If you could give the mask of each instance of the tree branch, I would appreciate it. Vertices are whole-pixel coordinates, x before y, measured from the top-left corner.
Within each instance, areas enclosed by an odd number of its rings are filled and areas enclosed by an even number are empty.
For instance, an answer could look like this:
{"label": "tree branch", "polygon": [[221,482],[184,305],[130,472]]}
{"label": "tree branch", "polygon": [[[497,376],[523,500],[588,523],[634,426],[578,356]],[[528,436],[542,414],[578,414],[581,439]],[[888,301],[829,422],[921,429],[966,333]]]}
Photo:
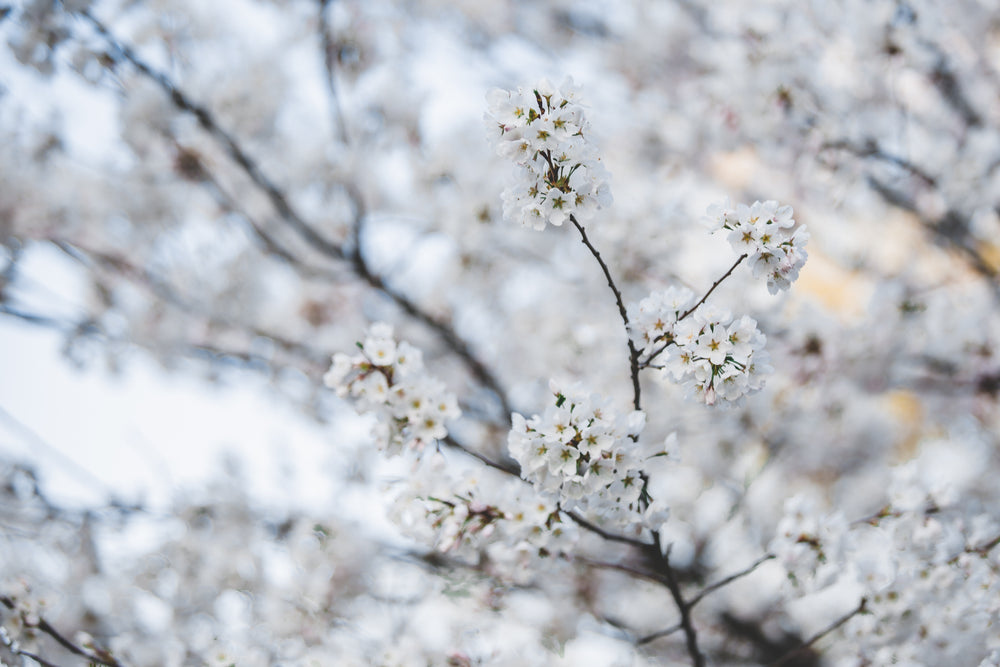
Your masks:
{"label": "tree branch", "polygon": [[663,575],[665,583],[677,607],[681,617],[679,624],[684,633],[688,653],[694,667],[704,667],[705,659],[698,646],[697,634],[692,617],[692,604],[685,600],[675,573],[669,561],[670,549],[669,545],[666,550],[662,550],[659,533],[654,531],[654,543],[646,547],[646,552],[657,568]]}
{"label": "tree branch", "polygon": [[141,73],[159,85],[177,107],[193,115],[201,127],[223,145],[230,156],[243,170],[252,181],[268,198],[281,217],[311,245],[330,258],[344,259],[343,249],[338,245],[320,236],[295,210],[282,190],[266,176],[258,165],[243,149],[235,137],[220,127],[208,109],[191,100],[167,75],[154,69],[138,56],[129,46],[118,40],[102,22],[85,9],[80,13],[121,56]]}
{"label": "tree branch", "polygon": [[688,602],[688,607],[693,607],[708,595],[745,576],[753,572],[762,564],[776,557],[772,554],[766,554],[760,558],[748,567],[715,583],[708,585],[704,588]]}
{"label": "tree branch", "polygon": [[[695,312],[708,298],[722,282],[730,276],[733,272],[748,255],[743,253],[735,262],[719,279],[715,281],[705,294],[701,298],[698,302],[678,317],[677,322],[682,321]],[[673,341],[667,341],[662,346],[651,353],[641,364],[641,368],[645,368],[649,367],[651,362],[671,345]]]}
{"label": "tree branch", "polygon": [[592,523],[574,511],[562,511],[576,523],[586,530],[595,534],[606,540],[616,542],[627,544],[643,549],[647,549],[652,545],[637,539],[611,533]]}
{"label": "tree branch", "polygon": [[332,114],[331,120],[335,133],[340,141],[346,144],[348,140],[344,117],[336,82],[336,75],[335,62],[338,45],[335,41],[326,16],[328,8],[333,4],[334,0],[318,0],[319,6],[318,24],[323,60],[326,72],[326,80]]}
{"label": "tree branch", "polygon": [[[100,35],[106,39],[122,58],[166,92],[176,107],[194,115],[199,125],[222,145],[229,155],[259,189],[263,191],[279,214],[306,242],[330,259],[349,262],[355,269],[356,274],[373,288],[387,295],[407,314],[432,329],[454,353],[460,357],[477,380],[497,396],[504,422],[509,425],[511,406],[499,382],[491,370],[473,354],[469,347],[449,325],[433,317],[404,295],[387,285],[382,278],[370,270],[357,243],[352,254],[342,247],[321,237],[294,209],[285,193],[265,175],[258,165],[243,149],[234,136],[223,130],[209,110],[195,102],[166,75],[147,64],[127,45],[117,39],[105,25],[85,9],[79,14],[93,25]],[[348,185],[344,185],[356,208],[355,242],[359,235],[359,223],[364,219],[364,205],[359,193]]]}
{"label": "tree branch", "polygon": [[[34,627],[48,635],[69,652],[84,658],[90,662],[110,667],[124,667],[121,663],[105,651],[101,651],[100,654],[90,652],[78,646],[64,636],[41,616],[37,623],[24,623],[30,627]],[[17,607],[13,599],[7,596],[0,596],[0,603],[16,613]],[[33,660],[38,658],[29,655]],[[42,664],[52,664],[43,662]]]}
{"label": "tree branch", "polygon": [[628,330],[629,321],[626,308],[623,302],[622,295],[613,278],[609,268],[594,245],[590,241],[583,226],[578,221],[572,213],[569,218],[580,234],[583,243],[597,260],[614,295],[621,319],[624,325],[629,354],[631,379],[633,388],[633,404],[635,410],[641,410],[641,389],[639,377],[639,353],[632,340]]}
{"label": "tree branch", "polygon": [[787,663],[827,635],[839,628],[856,615],[865,611],[867,602],[867,598],[862,598],[859,604],[855,609],[841,617],[832,624],[811,637],[796,648],[790,651],[777,660],[768,664],[768,667],[779,667]]}

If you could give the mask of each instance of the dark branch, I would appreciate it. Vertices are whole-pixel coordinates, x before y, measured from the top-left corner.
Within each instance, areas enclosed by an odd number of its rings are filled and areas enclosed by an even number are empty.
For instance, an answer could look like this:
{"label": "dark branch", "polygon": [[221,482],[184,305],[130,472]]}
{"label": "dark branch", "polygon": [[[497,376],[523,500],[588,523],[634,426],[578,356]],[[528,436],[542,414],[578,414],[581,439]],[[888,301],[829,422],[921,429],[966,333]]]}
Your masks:
{"label": "dark branch", "polygon": [[363,251],[364,222],[366,218],[362,198],[352,188],[348,188],[349,193],[354,201],[356,208],[353,230],[354,250],[349,256],[356,273],[371,286],[389,296],[403,311],[435,332],[455,354],[461,358],[478,382],[491,391],[496,397],[500,405],[503,423],[509,426],[512,410],[509,400],[498,379],[493,373],[472,351],[469,347],[448,324],[439,320],[421,309],[405,295],[386,284],[382,278],[371,270]]}
{"label": "dark branch", "polygon": [[336,134],[342,143],[347,143],[347,133],[342,109],[337,88],[335,62],[339,45],[335,41],[326,16],[328,8],[332,5],[334,0],[319,0],[319,13],[318,20],[322,53],[326,74],[326,79],[332,114],[331,120]]}
{"label": "dark branch", "polygon": [[767,554],[760,558],[750,566],[717,582],[708,585],[688,602],[689,607],[693,607],[708,595],[745,576],[753,572],[762,564],[776,557],[772,554]]}
{"label": "dark branch", "polygon": [[654,543],[646,548],[647,557],[661,574],[680,614],[680,626],[684,633],[688,653],[694,667],[704,667],[705,659],[698,646],[697,634],[692,617],[692,605],[684,598],[676,574],[669,561],[670,546],[664,551],[661,546],[659,533],[654,532]]}
{"label": "dark branch", "polygon": [[712,285],[699,301],[678,317],[678,321],[684,320],[698,309],[724,280],[728,278],[739,265],[748,255],[744,253],[738,258],[725,274],[715,281]]}
{"label": "dark branch", "polygon": [[[721,283],[730,276],[743,260],[747,258],[748,254],[742,254],[728,270],[717,280],[712,285],[696,304],[679,316],[677,321],[683,320],[695,312],[708,298]],[[641,365],[642,368],[647,368],[653,360],[665,351],[674,341],[670,340],[665,342],[662,346],[653,351]]]}
{"label": "dark branch", "polygon": [[85,9],[79,14],[92,24],[101,36],[105,38],[122,57],[144,75],[159,85],[177,107],[193,115],[201,127],[223,145],[232,159],[238,164],[252,181],[268,198],[281,217],[311,245],[327,256],[336,259],[344,259],[343,249],[338,245],[320,236],[294,209],[281,189],[269,178],[246,152],[232,135],[220,127],[208,109],[193,101],[165,74],[154,69],[143,60],[127,45],[118,40],[103,23]]}
{"label": "dark branch", "polygon": [[[84,658],[90,662],[110,667],[123,667],[121,663],[104,651],[99,654],[90,652],[75,644],[64,636],[43,618],[39,618],[38,623],[26,624],[30,627],[34,627],[48,635],[65,649],[73,654]],[[9,609],[16,612],[16,605],[13,599],[7,596],[0,596],[0,602]],[[20,653],[36,660],[37,658],[28,654]],[[43,662],[41,664],[52,664]]]}
{"label": "dark branch", "polygon": [[642,549],[646,549],[653,545],[637,539],[608,532],[592,523],[577,513],[572,511],[564,511],[563,513],[570,517],[576,523],[586,530],[595,534],[606,540],[628,544]]}
{"label": "dark branch", "polygon": [[867,598],[862,598],[857,607],[837,620],[832,624],[811,637],[796,648],[790,651],[777,660],[768,664],[768,667],[779,667],[791,661],[798,655],[810,648],[814,644],[827,635],[839,628],[856,615],[865,611],[867,602]]}
{"label": "dark branch", "polygon": [[597,561],[581,557],[574,559],[578,562],[587,566],[599,569],[605,569],[622,572],[634,577],[651,581],[662,584],[666,583],[661,576],[654,572],[646,571],[623,564],[601,561]]}
{"label": "dark branch", "polygon": [[673,634],[682,629],[682,625],[678,623],[666,629],[643,636],[636,640],[636,645],[643,645]]}
{"label": "dark branch", "polygon": [[907,159],[884,150],[875,139],[869,138],[863,144],[859,145],[846,140],[842,140],[826,142],[820,147],[820,151],[835,149],[842,150],[862,158],[869,158],[898,166],[930,186],[936,185],[936,179],[923,169]]}
{"label": "dark branch", "polygon": [[631,339],[628,329],[629,321],[622,295],[613,278],[609,268],[594,245],[590,241],[583,226],[577,220],[573,214],[569,218],[581,235],[582,241],[600,265],[608,284],[614,295],[621,319],[625,328],[625,332],[629,353],[631,379],[633,387],[633,404],[635,410],[641,410],[641,389],[639,377],[639,353]]}
{"label": "dark branch", "polygon": [[382,278],[370,270],[358,244],[360,223],[364,218],[364,206],[359,193],[349,186],[345,186],[356,208],[354,253],[349,253],[342,247],[323,238],[298,215],[281,189],[263,173],[257,164],[243,149],[234,136],[223,130],[209,110],[195,102],[166,75],[147,64],[127,45],[118,40],[105,25],[85,9],[80,15],[92,24],[101,36],[109,42],[122,58],[166,92],[175,106],[193,115],[202,128],[223,145],[229,155],[268,198],[281,217],[309,244],[330,259],[348,261],[354,267],[356,274],[373,288],[386,294],[407,314],[432,329],[454,353],[460,357],[478,381],[497,396],[505,423],[509,424],[511,406],[498,380],[487,366],[473,354],[469,347],[449,325],[433,317],[404,295],[387,285]]}
{"label": "dark branch", "polygon": [[489,467],[520,478],[520,467],[516,461],[495,461],[457,441],[450,434],[444,438],[443,442],[449,447],[460,451],[477,459]]}

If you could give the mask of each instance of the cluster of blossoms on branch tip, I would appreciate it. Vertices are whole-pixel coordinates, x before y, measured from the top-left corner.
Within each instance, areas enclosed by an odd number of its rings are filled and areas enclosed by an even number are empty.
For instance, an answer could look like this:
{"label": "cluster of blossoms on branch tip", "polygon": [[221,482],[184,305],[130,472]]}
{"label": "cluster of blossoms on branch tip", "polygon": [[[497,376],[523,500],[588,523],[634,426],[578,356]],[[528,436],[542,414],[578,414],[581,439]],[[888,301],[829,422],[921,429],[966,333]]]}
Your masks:
{"label": "cluster of blossoms on branch tip", "polygon": [[[912,461],[895,469],[889,492],[889,502],[876,513],[859,521],[848,521],[841,512],[823,513],[815,498],[800,494],[789,499],[769,549],[786,571],[790,591],[808,595],[836,587],[853,591],[864,600],[865,613],[854,616],[844,627],[852,643],[852,657],[866,659],[866,664],[938,664],[938,660],[926,663],[926,655],[948,655],[956,658],[956,664],[977,664],[979,648],[968,641],[974,635],[989,649],[1000,649],[995,629],[1000,621],[1000,563],[993,551],[1000,538],[1000,524],[976,502],[951,496],[926,486],[926,481],[916,478]],[[993,655],[980,663],[984,667],[996,665]],[[947,606],[934,603],[945,598]]]}
{"label": "cluster of blossoms on branch tip", "polygon": [[764,202],[756,201],[752,205],[740,204],[732,207],[727,197],[724,203],[709,206],[704,222],[713,231],[724,229],[728,231],[728,241],[736,252],[747,256],[755,279],[766,275],[768,289],[771,294],[787,289],[796,278],[807,257],[805,246],[809,236],[804,226],[796,227],[792,208],[788,206],[779,206],[778,202],[770,200]]}
{"label": "cluster of blossoms on branch tip", "polygon": [[368,329],[364,341],[357,344],[361,351],[354,355],[338,353],[333,356],[332,366],[323,378],[326,386],[335,389],[340,397],[351,396],[362,410],[373,412],[377,416],[376,435],[380,446],[391,454],[408,449],[418,450],[447,436],[446,421],[457,419],[461,415],[455,395],[446,390],[444,383],[425,373],[420,350],[404,341],[396,343],[391,326],[378,322]]}
{"label": "cluster of blossoms on branch tip", "polygon": [[758,329],[756,321],[747,315],[733,321],[730,313],[704,305],[692,311],[695,298],[690,289],[674,286],[660,292],[655,292],[638,303],[628,304],[629,334],[637,350],[650,362],[659,357],[664,376],[672,379],[700,397],[707,404],[712,405],[721,399],[726,405],[739,405],[745,396],[762,389],[764,375],[772,371],[765,346],[766,338]]}
{"label": "cluster of blossoms on branch tip", "polygon": [[581,221],[590,219],[597,209],[609,207],[612,201],[607,172],[600,162],[595,149],[585,136],[588,126],[579,98],[578,89],[568,77],[558,89],[545,79],[529,90],[519,88],[514,91],[493,89],[487,95],[489,107],[486,118],[499,155],[512,160],[518,165],[516,181],[503,192],[504,218],[541,231],[548,224],[560,226],[572,216]]}
{"label": "cluster of blossoms on branch tip", "polygon": [[522,476],[544,494],[555,499],[563,510],[601,517],[602,521],[618,525],[652,525],[657,529],[666,519],[665,509],[653,503],[646,490],[641,470],[649,457],[643,453],[636,439],[645,424],[645,413],[634,411],[626,415],[616,414],[605,397],[585,393],[577,384],[565,391],[550,383],[555,400],[542,415],[526,419],[517,413],[513,414],[513,427],[507,440],[511,455],[520,463]]}
{"label": "cluster of blossoms on branch tip", "polygon": [[577,526],[563,517],[555,500],[520,480],[510,477],[486,474],[481,471],[460,471],[449,468],[441,457],[429,457],[410,473],[402,494],[394,506],[394,519],[417,536],[434,543],[441,552],[489,549],[492,562],[514,564],[514,571],[528,559],[571,553],[579,532]]}

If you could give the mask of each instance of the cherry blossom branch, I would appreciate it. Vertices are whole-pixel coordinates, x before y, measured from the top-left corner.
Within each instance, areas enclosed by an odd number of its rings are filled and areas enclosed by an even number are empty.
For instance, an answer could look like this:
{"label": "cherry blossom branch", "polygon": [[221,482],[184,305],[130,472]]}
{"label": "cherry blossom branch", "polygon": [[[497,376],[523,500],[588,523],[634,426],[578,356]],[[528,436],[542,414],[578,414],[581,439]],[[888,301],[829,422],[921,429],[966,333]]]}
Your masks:
{"label": "cherry blossom branch", "polygon": [[894,165],[899,167],[931,186],[936,185],[936,179],[926,171],[906,158],[885,151],[874,138],[867,138],[863,143],[859,145],[845,139],[825,142],[820,147],[819,151],[830,150],[843,150],[860,158],[869,158]]}
{"label": "cherry blossom branch", "polygon": [[[77,645],[64,636],[43,617],[39,617],[38,621],[30,623],[24,619],[25,626],[35,628],[48,635],[69,652],[84,658],[90,662],[110,667],[123,667],[122,663],[103,650],[98,653],[92,653]],[[0,603],[12,611],[17,612],[17,606],[14,600],[7,596],[0,596]],[[39,659],[34,656],[18,651],[19,653],[35,660]],[[46,663],[39,660],[42,664],[50,665],[52,663]]]}
{"label": "cherry blossom branch", "polygon": [[692,608],[708,595],[745,576],[755,571],[761,565],[766,562],[775,558],[775,555],[769,553],[761,557],[748,567],[721,580],[708,585],[702,589],[699,593],[689,600],[688,606]]}
{"label": "cherry blossom branch", "polygon": [[684,320],[699,308],[722,282],[730,276],[733,272],[748,255],[745,253],[740,255],[728,271],[717,280],[713,284],[698,302],[678,317],[678,321]]}
{"label": "cherry blossom branch", "polygon": [[1000,545],[1000,534],[998,536],[979,546],[972,549],[972,552],[985,556],[993,549]]}
{"label": "cherry blossom branch", "polygon": [[636,645],[643,645],[673,634],[682,629],[682,625],[679,623],[663,630],[648,634],[641,637],[636,640]]}
{"label": "cherry blossom branch", "polygon": [[284,219],[308,242],[327,256],[344,260],[344,251],[340,246],[322,237],[297,213],[282,190],[265,174],[256,162],[243,149],[235,137],[221,127],[207,108],[193,101],[165,74],[151,67],[126,44],[115,37],[107,27],[88,10],[84,9],[80,13],[119,54],[142,74],[159,85],[177,107],[193,115],[201,127],[223,145],[230,156],[242,169],[256,186],[265,194],[279,214]]}
{"label": "cherry blossom branch", "polygon": [[797,656],[809,648],[821,639],[839,628],[859,613],[863,613],[866,609],[867,602],[867,598],[862,598],[857,607],[837,620],[833,623],[803,642],[797,647],[776,660],[768,664],[768,667],[779,667],[791,661]]}
{"label": "cherry blossom branch", "polygon": [[297,356],[313,365],[319,365],[327,359],[326,355],[301,343],[253,326],[224,319],[210,313],[203,312],[174,291],[166,282],[147,270],[136,266],[124,257],[86,248],[74,243],[59,239],[49,239],[53,244],[71,258],[91,268],[97,265],[149,290],[157,298],[176,307],[184,312],[202,318],[211,326],[245,331],[249,335],[269,339],[287,353]]}
{"label": "cherry blossom branch", "polygon": [[651,547],[652,545],[637,539],[611,533],[592,523],[576,512],[563,510],[563,513],[570,517],[573,521],[586,530],[595,534],[606,540],[628,544],[645,550]]}
{"label": "cherry blossom branch", "polygon": [[251,234],[258,242],[263,252],[295,268],[296,272],[305,277],[332,281],[339,277],[332,271],[311,266],[283,245],[265,229],[264,224],[254,218],[226,189],[219,180],[195,152],[178,145],[179,154],[177,161],[183,165],[179,170],[182,174],[203,185],[210,193],[223,210],[234,214],[245,222]]}
{"label": "cherry blossom branch", "polygon": [[685,599],[675,572],[669,562],[670,553],[672,545],[662,550],[659,532],[653,532],[654,543],[646,548],[646,553],[663,575],[665,583],[681,616],[680,625],[684,633],[688,653],[694,667],[704,667],[705,659],[698,646],[697,633],[692,620],[692,604]]}
{"label": "cherry blossom branch", "polygon": [[955,209],[949,209],[943,214],[935,219],[922,212],[914,198],[891,187],[886,183],[870,175],[865,179],[870,187],[888,203],[901,209],[915,214],[930,234],[961,252],[974,270],[989,280],[989,284],[996,294],[1000,294],[1000,286],[997,281],[998,271],[983,254],[970,234],[968,217]]}
{"label": "cherry blossom branch", "polygon": [[625,330],[629,353],[631,379],[633,388],[633,404],[635,410],[641,410],[641,389],[639,377],[639,353],[632,340],[628,330],[629,320],[620,289],[616,285],[609,268],[594,245],[590,241],[584,228],[572,213],[569,218],[581,235],[582,241],[600,265],[608,284],[614,295]]}
{"label": "cherry blossom branch", "polygon": [[389,296],[405,313],[424,324],[442,338],[450,349],[461,358],[477,380],[495,395],[499,403],[504,423],[509,426],[512,410],[511,404],[497,377],[472,351],[450,326],[421,309],[406,296],[387,285],[381,276],[372,271],[363,251],[363,239],[365,215],[363,202],[359,194],[352,188],[347,188],[357,207],[353,229],[353,240],[354,248],[349,257],[357,274],[371,286]]}
{"label": "cherry blossom branch", "polygon": [[467,455],[477,459],[487,466],[503,472],[520,478],[520,467],[516,461],[496,461],[472,449],[461,443],[449,434],[441,441],[451,448],[461,451]]}
{"label": "cherry blossom branch", "polygon": [[[357,244],[353,253],[319,235],[296,211],[281,188],[268,178],[254,160],[245,152],[236,138],[221,127],[207,108],[195,102],[165,74],[156,70],[140,58],[129,46],[118,39],[103,23],[87,10],[79,12],[119,54],[126,61],[166,92],[175,106],[193,115],[201,127],[224,146],[229,155],[268,198],[281,217],[310,245],[329,258],[349,262],[356,270],[357,275],[375,289],[387,295],[406,313],[432,329],[464,362],[479,382],[496,395],[505,421],[509,424],[511,408],[508,398],[491,370],[471,352],[468,346],[449,325],[431,316],[404,295],[387,285],[382,278],[370,270]],[[360,195],[351,187],[345,186],[357,209],[355,231],[357,235],[357,224],[364,216]]]}
{"label": "cherry blossom branch", "polygon": [[[723,281],[726,280],[748,255],[745,253],[740,255],[733,265],[717,280],[711,286],[698,302],[678,317],[677,321],[683,320],[695,312],[708,298]],[[639,367],[644,368],[649,367],[652,361],[669,347],[673,341],[668,341],[651,353],[642,363]]]}
{"label": "cherry blossom branch", "polygon": [[8,648],[13,655],[24,657],[36,662],[43,667],[59,667],[59,666],[42,658],[37,654],[21,649],[18,645],[15,640],[11,639],[4,628],[0,625],[0,642]]}
{"label": "cherry blossom branch", "polygon": [[335,62],[338,45],[335,40],[326,13],[335,0],[318,0],[319,7],[318,18],[318,23],[323,60],[326,72],[326,80],[330,101],[331,109],[333,117],[331,121],[334,127],[335,132],[341,142],[347,143],[348,139],[343,111],[337,87]]}
{"label": "cherry blossom branch", "polygon": [[651,581],[662,584],[665,583],[664,578],[658,574],[653,572],[645,571],[619,563],[593,560],[583,557],[573,559],[576,561],[591,568],[612,570],[622,572],[634,577]]}

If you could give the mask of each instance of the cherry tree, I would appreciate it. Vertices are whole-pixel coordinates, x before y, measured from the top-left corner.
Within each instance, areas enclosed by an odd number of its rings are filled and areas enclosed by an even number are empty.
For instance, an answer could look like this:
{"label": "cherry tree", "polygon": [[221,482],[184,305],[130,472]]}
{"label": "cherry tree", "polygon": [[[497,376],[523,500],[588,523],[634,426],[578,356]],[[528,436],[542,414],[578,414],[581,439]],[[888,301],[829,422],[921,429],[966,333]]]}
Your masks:
{"label": "cherry tree", "polygon": [[[273,391],[329,427],[331,451],[352,459],[351,474],[366,490],[366,517],[276,510],[256,502],[235,465],[213,487],[179,499],[166,512],[120,501],[85,509],[60,506],[46,492],[43,472],[13,461],[4,466],[0,655],[11,664],[357,664],[1000,665],[1000,460],[998,272],[1000,265],[1000,35],[991,3],[883,0],[827,2],[468,2],[22,0],[2,5],[1,308],[6,320],[61,332],[70,362],[120,372],[139,348],[173,371],[224,384],[255,373],[272,379]],[[67,308],[39,298],[34,263],[45,252],[72,269],[84,296]],[[353,409],[371,432],[361,451],[346,446],[341,425]],[[396,529],[388,535],[367,525],[387,517]]]}

